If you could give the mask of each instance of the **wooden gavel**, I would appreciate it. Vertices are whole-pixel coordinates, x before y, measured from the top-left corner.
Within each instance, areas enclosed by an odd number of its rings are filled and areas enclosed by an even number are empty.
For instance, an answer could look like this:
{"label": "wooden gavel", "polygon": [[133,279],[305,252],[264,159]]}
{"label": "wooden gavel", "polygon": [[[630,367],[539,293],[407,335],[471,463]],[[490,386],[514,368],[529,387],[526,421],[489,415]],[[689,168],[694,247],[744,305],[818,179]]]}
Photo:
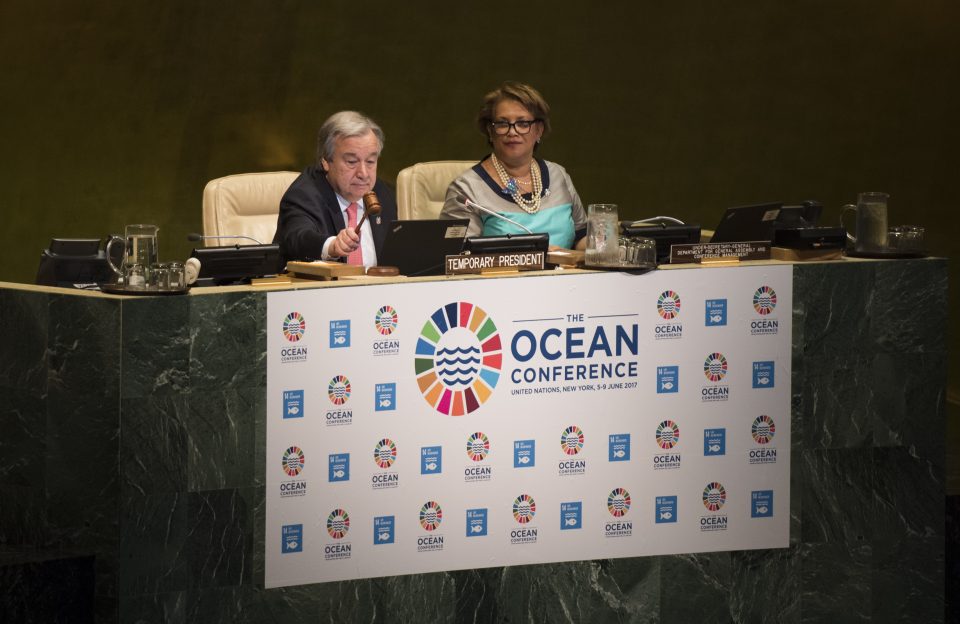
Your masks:
{"label": "wooden gavel", "polygon": [[381,206],[377,196],[374,191],[369,191],[363,195],[363,199],[365,211],[364,214],[355,228],[355,233],[359,236],[361,227],[368,215],[378,216],[381,211]]}

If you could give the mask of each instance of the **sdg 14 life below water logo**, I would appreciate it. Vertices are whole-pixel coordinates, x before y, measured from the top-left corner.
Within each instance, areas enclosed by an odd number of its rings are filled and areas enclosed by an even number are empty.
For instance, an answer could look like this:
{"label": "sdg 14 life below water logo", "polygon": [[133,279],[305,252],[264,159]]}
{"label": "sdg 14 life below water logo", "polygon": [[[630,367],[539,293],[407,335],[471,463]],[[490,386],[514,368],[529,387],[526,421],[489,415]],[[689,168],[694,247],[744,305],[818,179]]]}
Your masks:
{"label": "sdg 14 life below water logo", "polygon": [[501,339],[495,323],[484,310],[473,304],[461,301],[448,304],[436,310],[424,324],[416,346],[415,365],[418,386],[426,402],[443,415],[460,416],[473,412],[489,399],[498,382],[502,365]]}

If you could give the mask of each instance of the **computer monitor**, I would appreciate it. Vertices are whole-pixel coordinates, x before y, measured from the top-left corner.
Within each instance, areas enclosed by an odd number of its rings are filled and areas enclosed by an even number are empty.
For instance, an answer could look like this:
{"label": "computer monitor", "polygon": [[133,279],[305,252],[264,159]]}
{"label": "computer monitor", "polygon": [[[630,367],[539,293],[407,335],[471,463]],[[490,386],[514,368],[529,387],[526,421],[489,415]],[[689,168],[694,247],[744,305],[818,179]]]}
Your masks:
{"label": "computer monitor", "polygon": [[469,219],[440,219],[436,220],[400,220],[391,222],[382,250],[378,257],[378,265],[397,267],[401,275],[409,276],[440,275],[444,273],[446,256],[460,253],[467,230]]}

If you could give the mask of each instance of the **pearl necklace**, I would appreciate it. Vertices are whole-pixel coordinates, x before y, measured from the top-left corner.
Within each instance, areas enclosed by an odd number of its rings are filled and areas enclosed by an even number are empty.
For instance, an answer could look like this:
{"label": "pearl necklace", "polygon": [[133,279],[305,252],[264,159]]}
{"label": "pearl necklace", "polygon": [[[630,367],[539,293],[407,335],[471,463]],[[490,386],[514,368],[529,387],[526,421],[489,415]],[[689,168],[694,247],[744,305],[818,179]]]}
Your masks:
{"label": "pearl necklace", "polygon": [[535,160],[531,160],[530,169],[530,175],[533,187],[532,192],[532,199],[528,200],[523,197],[517,185],[518,180],[508,176],[507,172],[495,154],[491,154],[491,162],[500,179],[501,183],[510,194],[514,202],[522,209],[529,214],[534,214],[539,211],[541,202],[542,184],[540,176],[539,167]]}

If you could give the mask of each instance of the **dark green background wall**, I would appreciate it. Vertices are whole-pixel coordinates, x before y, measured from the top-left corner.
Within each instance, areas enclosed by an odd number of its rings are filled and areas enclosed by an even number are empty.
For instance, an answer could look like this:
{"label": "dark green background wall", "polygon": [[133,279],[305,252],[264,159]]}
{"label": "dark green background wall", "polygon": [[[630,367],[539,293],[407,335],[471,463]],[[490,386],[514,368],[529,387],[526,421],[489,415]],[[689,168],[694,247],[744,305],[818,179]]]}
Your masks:
{"label": "dark green background wall", "polygon": [[[613,201],[627,217],[667,214],[713,226],[725,206],[772,199],[820,199],[831,222],[860,190],[884,190],[892,194],[890,222],[927,225],[932,251],[959,258],[954,200],[948,181],[959,171],[960,49],[956,35],[960,4],[951,1],[649,2],[479,4],[448,2],[365,3],[344,1],[54,2],[47,0],[1,0],[0,5],[0,207],[3,225],[0,280],[33,281],[38,255],[51,236],[103,236],[132,221],[160,224],[162,259],[185,258],[190,251],[184,235],[201,229],[201,192],[208,179],[237,172],[301,168],[312,159],[315,128],[329,113],[349,107],[377,118],[388,135],[380,176],[392,182],[400,168],[422,160],[480,158],[485,143],[471,125],[481,95],[504,79],[524,80],[540,88],[554,108],[554,131],[540,153],[567,166],[585,202]],[[954,360],[959,354],[957,313],[952,314]],[[952,309],[960,303],[954,287]]]}

